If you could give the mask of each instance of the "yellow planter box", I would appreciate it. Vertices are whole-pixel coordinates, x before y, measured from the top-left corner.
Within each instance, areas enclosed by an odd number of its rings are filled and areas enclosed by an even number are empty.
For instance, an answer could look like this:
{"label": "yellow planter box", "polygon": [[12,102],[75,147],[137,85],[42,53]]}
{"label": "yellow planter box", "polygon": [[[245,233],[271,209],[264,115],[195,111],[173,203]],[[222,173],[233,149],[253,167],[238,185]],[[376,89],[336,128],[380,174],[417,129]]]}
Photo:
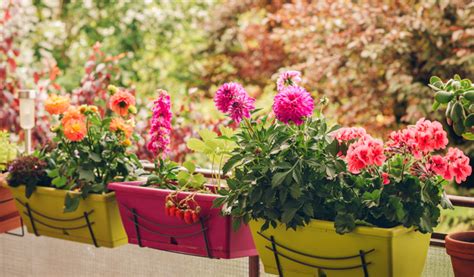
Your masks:
{"label": "yellow planter box", "polygon": [[76,211],[69,213],[63,213],[64,201],[67,191],[46,187],[38,187],[28,200],[25,196],[25,186],[10,187],[18,209],[29,232],[41,236],[45,236],[85,243],[96,245],[96,246],[113,248],[127,243],[128,239],[122,224],[114,192],[102,195],[94,194],[89,195],[85,200],[81,199],[78,207]]}
{"label": "yellow planter box", "polygon": [[250,221],[250,226],[256,247],[265,268],[265,272],[285,276],[325,276],[333,277],[342,276],[383,276],[416,277],[422,274],[430,240],[430,234],[424,234],[401,226],[390,228],[357,227],[353,232],[342,235],[336,234],[333,222],[313,220],[310,224],[295,231],[282,225],[260,232],[263,221]]}

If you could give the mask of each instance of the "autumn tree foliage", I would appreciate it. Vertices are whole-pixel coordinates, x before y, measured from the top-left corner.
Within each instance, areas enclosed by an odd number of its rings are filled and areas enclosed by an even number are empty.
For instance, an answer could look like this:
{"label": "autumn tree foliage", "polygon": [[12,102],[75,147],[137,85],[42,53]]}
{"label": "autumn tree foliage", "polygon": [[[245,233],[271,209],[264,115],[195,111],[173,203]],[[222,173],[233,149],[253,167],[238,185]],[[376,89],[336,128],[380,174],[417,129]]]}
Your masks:
{"label": "autumn tree foliage", "polygon": [[[360,1],[339,0],[335,1],[292,1],[288,3],[281,1],[234,1],[215,10],[219,19],[214,18],[210,24],[213,29],[217,47],[211,49],[211,57],[221,65],[225,56],[226,66],[217,67],[210,61],[205,76],[211,79],[239,76],[244,81],[251,84],[262,84],[262,78],[270,77],[275,68],[285,67],[302,71],[306,77],[306,84],[315,95],[329,97],[333,108],[327,112],[344,125],[364,125],[373,131],[381,133],[393,128],[399,124],[413,123],[415,119],[430,113],[431,93],[426,86],[430,76],[436,75],[447,78],[458,72],[464,78],[474,78],[474,4],[466,1]],[[265,48],[273,47],[270,55],[265,55]]]}

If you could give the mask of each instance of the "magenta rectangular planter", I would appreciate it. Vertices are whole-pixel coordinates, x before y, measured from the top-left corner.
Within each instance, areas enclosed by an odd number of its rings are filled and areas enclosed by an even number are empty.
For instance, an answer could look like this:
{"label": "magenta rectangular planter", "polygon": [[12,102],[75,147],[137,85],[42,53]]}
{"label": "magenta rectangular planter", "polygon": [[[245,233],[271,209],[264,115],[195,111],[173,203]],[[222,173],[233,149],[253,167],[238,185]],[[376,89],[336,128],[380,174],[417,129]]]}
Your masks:
{"label": "magenta rectangular planter", "polygon": [[[238,231],[232,230],[232,221],[230,216],[221,216],[220,209],[211,207],[213,200],[219,196],[208,194],[198,194],[195,198],[201,208],[201,221],[193,224],[187,224],[177,218],[165,214],[165,200],[171,190],[146,187],[139,186],[144,182],[123,182],[109,184],[108,189],[115,191],[123,223],[129,239],[129,243],[151,248],[205,257],[228,259],[254,256],[258,255],[248,226],[243,225]],[[184,198],[189,192],[178,193],[178,199]]]}

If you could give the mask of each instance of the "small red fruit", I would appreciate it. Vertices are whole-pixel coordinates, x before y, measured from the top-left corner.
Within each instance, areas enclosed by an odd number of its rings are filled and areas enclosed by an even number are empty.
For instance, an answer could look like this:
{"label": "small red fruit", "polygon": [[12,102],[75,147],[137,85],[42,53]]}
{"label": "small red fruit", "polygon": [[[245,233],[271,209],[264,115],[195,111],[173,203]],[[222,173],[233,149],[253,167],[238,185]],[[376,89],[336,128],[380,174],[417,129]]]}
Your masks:
{"label": "small red fruit", "polygon": [[173,206],[169,208],[169,214],[167,215],[171,216],[175,216],[176,210],[178,209],[174,206]]}
{"label": "small red fruit", "polygon": [[200,214],[195,211],[192,211],[192,222],[195,223],[199,221],[200,220],[199,215]]}
{"label": "small red fruit", "polygon": [[184,220],[186,224],[192,224],[193,222],[192,215],[192,211],[188,209],[184,212]]}
{"label": "small red fruit", "polygon": [[175,216],[178,218],[183,219],[184,217],[184,212],[180,209],[176,209]]}

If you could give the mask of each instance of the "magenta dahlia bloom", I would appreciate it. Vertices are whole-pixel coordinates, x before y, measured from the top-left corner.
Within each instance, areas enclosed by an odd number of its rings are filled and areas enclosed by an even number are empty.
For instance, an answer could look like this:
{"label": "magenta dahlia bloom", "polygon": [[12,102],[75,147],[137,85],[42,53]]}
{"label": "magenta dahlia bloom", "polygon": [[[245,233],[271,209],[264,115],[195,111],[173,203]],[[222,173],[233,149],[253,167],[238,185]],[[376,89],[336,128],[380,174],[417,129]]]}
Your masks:
{"label": "magenta dahlia bloom", "polygon": [[172,117],[170,95],[164,90],[158,90],[158,98],[154,102],[153,113],[151,121],[151,127],[149,132],[150,136],[150,139],[147,145],[148,150],[156,156],[166,154],[169,150],[170,139],[171,131],[171,123]]}
{"label": "magenta dahlia bloom", "polygon": [[230,112],[229,111],[229,110],[232,104],[236,98],[243,94],[247,94],[244,88],[240,84],[232,82],[228,83],[224,83],[217,91],[215,95],[214,100],[216,106],[218,110],[224,113]]}
{"label": "magenta dahlia bloom", "polygon": [[229,115],[236,123],[240,123],[240,122],[244,117],[249,118],[250,116],[250,112],[255,109],[254,102],[255,104],[255,99],[249,96],[243,87],[243,86],[237,83],[232,82],[223,84],[217,91],[215,95],[214,100],[216,106],[218,110]]}
{"label": "magenta dahlia bloom", "polygon": [[297,125],[299,125],[303,123],[305,117],[308,117],[312,115],[314,108],[314,103],[313,99],[309,93],[303,88],[298,86],[287,86],[277,94],[274,99],[273,110],[275,114],[277,119],[282,122],[288,124],[292,121]]}
{"label": "magenta dahlia bloom", "polygon": [[243,94],[238,96],[233,100],[233,101],[229,108],[229,114],[232,119],[237,123],[240,123],[241,121],[244,117],[249,118],[250,116],[250,111],[254,110],[255,109],[254,102],[255,104],[255,99],[251,97],[250,98],[247,94]]}
{"label": "magenta dahlia bloom", "polygon": [[301,73],[298,71],[286,71],[282,73],[281,73],[277,81],[277,90],[278,92],[282,91],[285,87],[297,85],[297,83],[301,82]]}

